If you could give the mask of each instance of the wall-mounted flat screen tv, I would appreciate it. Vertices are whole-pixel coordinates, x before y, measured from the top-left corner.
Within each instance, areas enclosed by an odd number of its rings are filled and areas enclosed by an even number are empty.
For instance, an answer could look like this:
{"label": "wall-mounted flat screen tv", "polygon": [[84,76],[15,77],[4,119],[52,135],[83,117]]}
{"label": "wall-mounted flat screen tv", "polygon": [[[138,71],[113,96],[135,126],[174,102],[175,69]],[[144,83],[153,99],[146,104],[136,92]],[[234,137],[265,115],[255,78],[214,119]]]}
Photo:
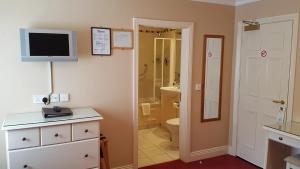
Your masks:
{"label": "wall-mounted flat screen tv", "polygon": [[20,29],[21,47],[21,55],[22,61],[26,61],[30,62],[37,61],[78,61],[77,54],[77,44],[76,33],[73,31],[64,30],[42,29]]}

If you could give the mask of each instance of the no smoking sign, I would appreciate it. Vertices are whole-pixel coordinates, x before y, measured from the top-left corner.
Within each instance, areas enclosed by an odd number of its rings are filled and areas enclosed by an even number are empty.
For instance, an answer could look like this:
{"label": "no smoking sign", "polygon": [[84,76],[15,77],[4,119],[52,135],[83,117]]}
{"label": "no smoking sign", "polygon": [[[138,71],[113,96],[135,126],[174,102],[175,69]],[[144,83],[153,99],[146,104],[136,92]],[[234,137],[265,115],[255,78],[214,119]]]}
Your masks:
{"label": "no smoking sign", "polygon": [[262,50],[261,53],[261,57],[266,57],[268,54],[266,50]]}

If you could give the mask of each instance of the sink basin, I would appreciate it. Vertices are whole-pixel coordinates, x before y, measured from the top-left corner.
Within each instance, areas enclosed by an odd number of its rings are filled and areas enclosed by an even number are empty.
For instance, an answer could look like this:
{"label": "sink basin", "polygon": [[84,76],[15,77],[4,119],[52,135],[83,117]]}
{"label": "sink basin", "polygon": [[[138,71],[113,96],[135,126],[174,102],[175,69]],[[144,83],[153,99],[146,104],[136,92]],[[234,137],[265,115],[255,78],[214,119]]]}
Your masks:
{"label": "sink basin", "polygon": [[175,92],[180,93],[180,89],[178,87],[170,86],[168,87],[161,87],[160,90],[171,92]]}

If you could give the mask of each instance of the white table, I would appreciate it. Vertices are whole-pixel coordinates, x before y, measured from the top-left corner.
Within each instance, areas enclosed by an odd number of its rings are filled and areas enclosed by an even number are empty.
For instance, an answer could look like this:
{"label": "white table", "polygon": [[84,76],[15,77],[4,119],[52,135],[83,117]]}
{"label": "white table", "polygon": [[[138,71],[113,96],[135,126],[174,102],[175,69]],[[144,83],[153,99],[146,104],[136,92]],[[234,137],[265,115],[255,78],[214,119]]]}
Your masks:
{"label": "white table", "polygon": [[286,163],[285,165],[284,159],[288,156],[296,154],[299,154],[300,146],[300,123],[293,122],[291,123],[287,123],[283,125],[276,124],[272,125],[268,125],[264,126],[264,128],[267,132],[267,138],[266,145],[267,143],[266,149],[267,147],[265,158],[265,169],[282,169],[286,168]]}

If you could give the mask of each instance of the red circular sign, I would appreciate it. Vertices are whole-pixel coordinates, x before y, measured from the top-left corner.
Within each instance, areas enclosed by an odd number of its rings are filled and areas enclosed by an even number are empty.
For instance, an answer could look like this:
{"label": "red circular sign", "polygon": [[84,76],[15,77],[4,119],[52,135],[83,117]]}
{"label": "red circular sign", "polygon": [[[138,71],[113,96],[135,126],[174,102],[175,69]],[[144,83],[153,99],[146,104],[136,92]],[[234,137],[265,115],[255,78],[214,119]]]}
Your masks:
{"label": "red circular sign", "polygon": [[208,57],[212,58],[210,57],[212,57],[212,53],[210,51],[208,54]]}
{"label": "red circular sign", "polygon": [[261,53],[261,55],[262,57],[266,57],[268,54],[266,50],[262,50]]}

